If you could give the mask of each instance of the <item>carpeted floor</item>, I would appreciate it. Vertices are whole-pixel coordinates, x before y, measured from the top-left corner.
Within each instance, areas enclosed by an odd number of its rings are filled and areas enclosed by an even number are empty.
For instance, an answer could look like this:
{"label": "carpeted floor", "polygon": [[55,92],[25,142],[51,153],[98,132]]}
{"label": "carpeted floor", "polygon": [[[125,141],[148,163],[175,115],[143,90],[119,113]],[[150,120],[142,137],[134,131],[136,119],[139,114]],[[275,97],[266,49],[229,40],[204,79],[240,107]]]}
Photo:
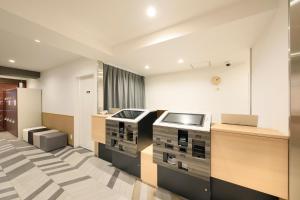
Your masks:
{"label": "carpeted floor", "polygon": [[0,139],[15,140],[17,139],[15,136],[8,132],[4,131],[5,132],[0,132]]}
{"label": "carpeted floor", "polygon": [[130,175],[113,167],[109,162],[94,157],[93,153],[81,148],[76,148],[68,147],[51,152],[45,152],[23,141],[19,141],[13,136],[6,132],[0,132],[0,200],[5,200],[20,199],[29,200],[33,199],[40,200],[70,199],[75,200],[92,200],[101,199],[105,200],[138,199],[164,199],[168,200],[180,198],[163,189],[156,189],[149,186],[136,179],[136,177]]}

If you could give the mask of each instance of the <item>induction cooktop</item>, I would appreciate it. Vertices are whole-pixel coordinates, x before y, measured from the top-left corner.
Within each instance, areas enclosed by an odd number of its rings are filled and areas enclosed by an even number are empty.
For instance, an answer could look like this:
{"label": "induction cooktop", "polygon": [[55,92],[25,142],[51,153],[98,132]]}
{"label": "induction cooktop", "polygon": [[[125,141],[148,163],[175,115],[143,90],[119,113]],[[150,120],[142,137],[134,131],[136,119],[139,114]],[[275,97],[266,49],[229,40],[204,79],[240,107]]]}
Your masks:
{"label": "induction cooktop", "polygon": [[112,116],[112,118],[116,118],[129,119],[135,119],[140,115],[144,112],[143,111],[133,110],[123,110],[119,112]]}
{"label": "induction cooktop", "polygon": [[163,122],[178,124],[203,127],[204,119],[205,115],[203,114],[195,114],[177,113],[168,113],[162,121]]}

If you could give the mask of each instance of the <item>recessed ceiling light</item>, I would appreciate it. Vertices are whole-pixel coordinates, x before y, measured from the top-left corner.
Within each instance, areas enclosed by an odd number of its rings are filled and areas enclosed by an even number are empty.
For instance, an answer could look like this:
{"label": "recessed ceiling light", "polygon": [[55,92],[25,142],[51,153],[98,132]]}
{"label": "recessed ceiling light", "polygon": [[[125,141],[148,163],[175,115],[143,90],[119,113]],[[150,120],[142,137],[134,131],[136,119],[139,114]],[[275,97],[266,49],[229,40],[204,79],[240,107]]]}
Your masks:
{"label": "recessed ceiling light", "polygon": [[7,60],[11,63],[15,63],[15,60],[11,59]]}
{"label": "recessed ceiling light", "polygon": [[145,69],[149,69],[150,68],[148,64],[147,66],[146,64]]}
{"label": "recessed ceiling light", "polygon": [[157,12],[155,7],[151,6],[150,5],[147,9],[147,15],[150,17],[155,17]]}
{"label": "recessed ceiling light", "polygon": [[184,63],[184,60],[183,59],[179,59],[178,62],[179,64]]}
{"label": "recessed ceiling light", "polygon": [[33,40],[37,43],[40,43],[41,41],[37,39]]}

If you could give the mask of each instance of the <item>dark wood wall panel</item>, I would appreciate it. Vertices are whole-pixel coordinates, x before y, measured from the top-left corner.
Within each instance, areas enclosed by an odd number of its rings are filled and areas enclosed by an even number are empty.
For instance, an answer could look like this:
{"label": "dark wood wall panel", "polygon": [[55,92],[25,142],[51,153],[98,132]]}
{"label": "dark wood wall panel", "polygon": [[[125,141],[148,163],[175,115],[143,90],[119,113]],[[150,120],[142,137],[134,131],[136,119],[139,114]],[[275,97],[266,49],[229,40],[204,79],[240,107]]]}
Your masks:
{"label": "dark wood wall panel", "polygon": [[16,88],[14,89],[5,90],[4,93],[4,105],[5,109],[3,113],[4,113],[4,129],[9,132],[18,137],[18,121],[17,114],[18,116],[17,109],[17,89]]}
{"label": "dark wood wall panel", "polygon": [[[25,80],[9,79],[4,78],[0,78],[0,131],[5,131],[6,129],[7,131],[6,126],[11,127],[11,126],[16,120],[6,116],[6,109],[12,109],[7,107],[9,106],[8,104],[12,103],[13,104],[15,102],[9,100],[9,98],[8,97],[6,102],[5,100],[6,96],[6,90],[16,89],[18,87],[19,83],[19,82],[23,82],[23,86],[26,87],[26,82]],[[5,119],[9,119],[9,121],[5,121]],[[6,104],[7,103],[7,106]]]}

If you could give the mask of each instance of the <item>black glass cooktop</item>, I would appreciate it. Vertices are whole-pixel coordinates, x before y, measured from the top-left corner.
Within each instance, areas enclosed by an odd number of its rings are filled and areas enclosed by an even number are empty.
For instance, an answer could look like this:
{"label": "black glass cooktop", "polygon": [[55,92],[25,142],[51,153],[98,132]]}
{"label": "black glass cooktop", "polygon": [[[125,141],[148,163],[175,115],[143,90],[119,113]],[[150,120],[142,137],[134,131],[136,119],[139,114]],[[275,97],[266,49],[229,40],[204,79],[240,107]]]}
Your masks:
{"label": "black glass cooktop", "polygon": [[162,120],[164,122],[178,124],[189,125],[202,127],[203,126],[204,118],[205,115],[203,114],[194,114],[176,113],[168,113],[166,117]]}
{"label": "black glass cooktop", "polygon": [[131,119],[135,119],[136,118],[141,114],[143,113],[143,111],[131,110],[124,110],[120,112],[112,116],[112,117],[117,118]]}

